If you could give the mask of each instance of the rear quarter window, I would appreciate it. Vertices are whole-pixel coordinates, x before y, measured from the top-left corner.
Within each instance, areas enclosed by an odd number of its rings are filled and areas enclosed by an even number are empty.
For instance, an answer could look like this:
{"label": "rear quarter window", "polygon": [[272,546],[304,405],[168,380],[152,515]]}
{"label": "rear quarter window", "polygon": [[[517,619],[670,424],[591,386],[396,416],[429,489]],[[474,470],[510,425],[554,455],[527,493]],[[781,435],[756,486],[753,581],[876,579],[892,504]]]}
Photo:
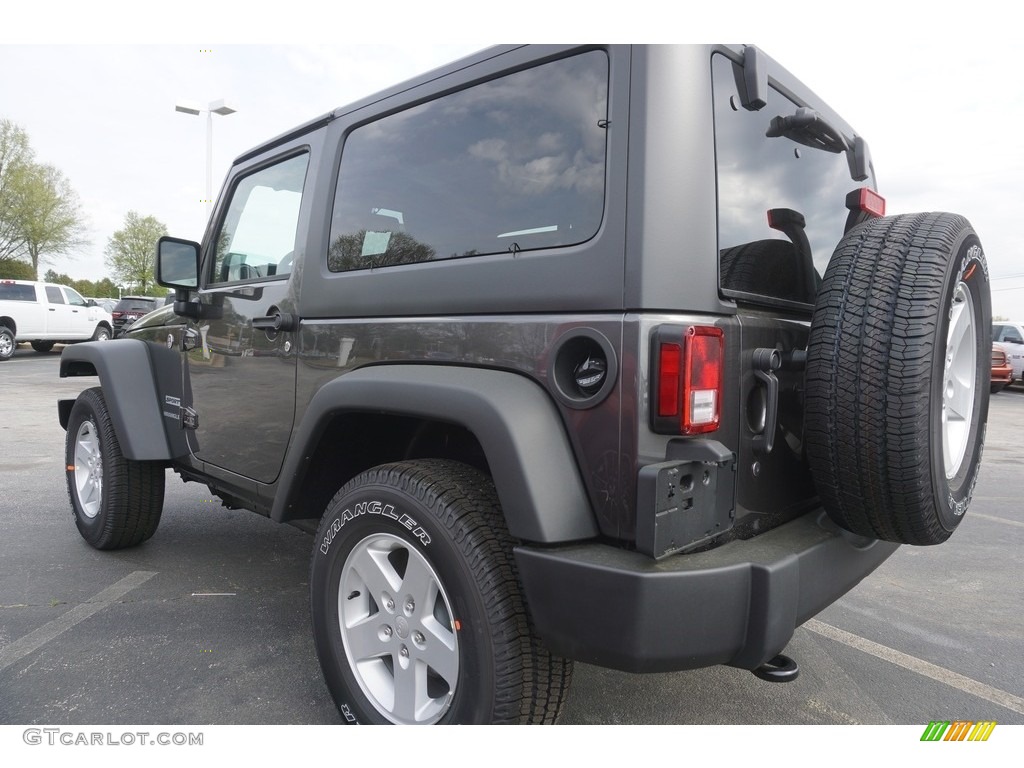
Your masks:
{"label": "rear quarter window", "polygon": [[116,305],[115,311],[142,311],[149,312],[157,306],[157,299],[150,300],[123,300]]}
{"label": "rear quarter window", "polygon": [[349,134],[344,146],[333,213],[328,258],[328,269],[336,272],[446,259],[574,245],[594,237],[602,221],[605,178],[608,60],[604,51],[588,51],[478,84],[360,126]]}
{"label": "rear quarter window", "polygon": [[0,301],[15,301],[36,302],[36,295],[34,286],[21,284],[0,283]]}

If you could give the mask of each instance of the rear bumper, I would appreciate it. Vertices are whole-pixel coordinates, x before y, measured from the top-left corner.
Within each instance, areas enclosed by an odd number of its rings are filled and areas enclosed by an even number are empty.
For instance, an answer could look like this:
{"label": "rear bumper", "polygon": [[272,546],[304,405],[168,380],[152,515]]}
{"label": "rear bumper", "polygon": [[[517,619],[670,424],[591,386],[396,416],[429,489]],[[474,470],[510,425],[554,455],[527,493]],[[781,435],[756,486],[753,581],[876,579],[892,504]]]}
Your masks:
{"label": "rear bumper", "polygon": [[551,548],[517,547],[516,558],[529,607],[537,629],[553,653],[589,663],[634,672],[683,670],[721,664],[753,669],[779,653],[790,640],[795,628],[846,593],[894,552],[898,544],[864,539],[840,530],[823,513],[806,515],[749,540],[731,542],[710,551],[659,560],[594,542]]}

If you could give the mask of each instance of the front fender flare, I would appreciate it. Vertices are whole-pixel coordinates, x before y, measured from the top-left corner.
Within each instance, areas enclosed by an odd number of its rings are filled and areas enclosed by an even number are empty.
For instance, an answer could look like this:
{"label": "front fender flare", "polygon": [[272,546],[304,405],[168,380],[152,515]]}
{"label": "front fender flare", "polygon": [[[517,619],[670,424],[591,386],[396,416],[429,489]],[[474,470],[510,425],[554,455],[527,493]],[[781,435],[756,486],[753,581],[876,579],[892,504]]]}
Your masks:
{"label": "front fender flare", "polygon": [[[188,446],[179,421],[169,418],[172,413],[180,418],[180,404],[182,380],[180,358],[176,352],[137,339],[121,339],[114,341],[81,343],[68,346],[63,350],[60,361],[60,377],[98,376],[121,450],[127,459],[139,461],[169,461],[188,454]],[[57,406],[62,427],[66,428],[71,401],[60,401]],[[167,405],[167,396],[178,399],[179,406]]]}
{"label": "front fender flare", "polygon": [[303,483],[319,440],[333,417],[348,412],[377,412],[450,422],[462,426],[474,434],[484,450],[511,535],[532,542],[551,543],[593,538],[598,531],[564,426],[551,397],[536,383],[521,375],[502,371],[435,365],[381,365],[361,368],[334,379],[319,389],[311,400],[290,444],[270,516],[277,521],[290,519],[301,504]]}

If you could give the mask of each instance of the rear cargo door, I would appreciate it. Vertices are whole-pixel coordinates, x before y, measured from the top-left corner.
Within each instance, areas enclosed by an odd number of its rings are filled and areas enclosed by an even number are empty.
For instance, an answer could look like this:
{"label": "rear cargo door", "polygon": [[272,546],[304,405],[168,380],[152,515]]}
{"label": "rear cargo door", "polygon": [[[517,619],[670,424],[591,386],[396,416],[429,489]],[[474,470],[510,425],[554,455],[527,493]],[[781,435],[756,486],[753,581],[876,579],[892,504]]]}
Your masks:
{"label": "rear cargo door", "polygon": [[737,525],[768,527],[799,514],[816,503],[816,495],[803,451],[803,359],[817,287],[848,220],[847,195],[859,188],[874,185],[870,177],[854,179],[867,164],[865,146],[840,119],[781,71],[771,71],[772,62],[747,56],[747,63],[767,74],[760,87],[762,100],[752,99],[756,76],[748,77],[743,63],[718,53],[712,57],[719,220],[719,274],[721,295],[736,302],[741,338],[740,379],[735,406],[740,414],[737,474]]}

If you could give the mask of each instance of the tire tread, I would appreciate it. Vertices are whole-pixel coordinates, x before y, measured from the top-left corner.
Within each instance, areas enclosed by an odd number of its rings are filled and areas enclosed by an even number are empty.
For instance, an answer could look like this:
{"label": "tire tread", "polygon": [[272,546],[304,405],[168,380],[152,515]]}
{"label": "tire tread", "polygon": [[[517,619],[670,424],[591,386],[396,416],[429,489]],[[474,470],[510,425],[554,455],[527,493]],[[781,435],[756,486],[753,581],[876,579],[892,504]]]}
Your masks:
{"label": "tire tread", "polygon": [[[160,463],[129,460],[123,456],[101,388],[95,387],[82,392],[74,406],[68,428],[68,463],[73,462],[73,443],[78,424],[90,415],[98,430],[103,456],[103,486],[102,519],[100,528],[86,527],[77,512],[73,475],[69,472],[68,493],[79,529],[85,539],[97,549],[112,550],[136,546],[152,537],[157,529],[161,518],[165,485],[165,469]],[[85,418],[76,418],[76,411],[86,410]]]}
{"label": "tire tread", "polygon": [[[405,493],[420,502],[450,534],[464,556],[487,609],[490,636],[494,639],[495,667],[495,702],[487,722],[495,724],[543,724],[556,722],[568,693],[573,667],[572,661],[551,654],[536,635],[523,599],[513,552],[514,541],[507,531],[494,486],[490,478],[470,466],[449,460],[428,459],[387,464],[368,470],[344,486],[327,507],[332,509],[343,497],[360,488],[383,485]],[[317,540],[321,537],[330,516],[325,514]]]}
{"label": "tire tread", "polygon": [[[879,219],[858,226],[843,239],[829,265],[815,306],[806,369],[806,434],[808,459],[824,505],[837,524],[862,535],[913,544],[938,544],[953,532],[944,527],[935,508],[932,441],[942,437],[933,434],[930,407],[934,355],[943,353],[933,348],[939,335],[942,287],[948,278],[949,260],[971,225],[962,217],[950,214],[926,213]],[[975,416],[984,419],[985,407]]]}

